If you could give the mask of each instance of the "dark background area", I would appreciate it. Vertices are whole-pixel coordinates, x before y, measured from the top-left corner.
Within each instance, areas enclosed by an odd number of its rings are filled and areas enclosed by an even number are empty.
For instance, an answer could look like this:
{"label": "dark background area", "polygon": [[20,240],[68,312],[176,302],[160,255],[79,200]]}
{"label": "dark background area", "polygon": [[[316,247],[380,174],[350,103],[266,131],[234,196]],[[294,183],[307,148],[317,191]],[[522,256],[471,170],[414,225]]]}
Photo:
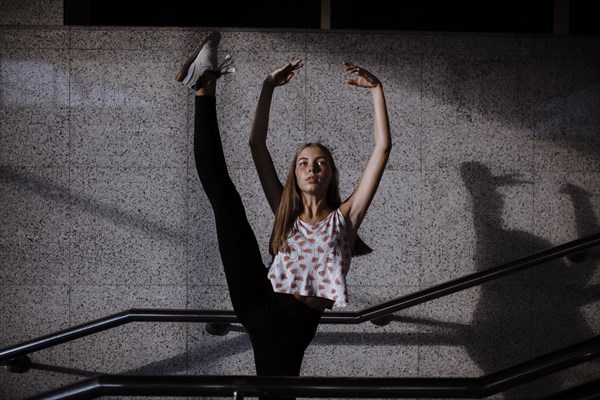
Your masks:
{"label": "dark background area", "polygon": [[[357,30],[431,31],[464,32],[516,33],[551,34],[554,29],[554,0],[536,0],[452,1],[428,0],[392,1],[376,0],[358,1],[331,0],[330,29]],[[64,25],[147,26],[200,26],[205,27],[321,29],[321,0],[286,0],[252,1],[226,0],[220,1],[171,0],[167,1],[145,0],[64,0]],[[567,0],[569,12],[569,34],[600,34],[599,14],[595,9],[598,4],[595,0]]]}

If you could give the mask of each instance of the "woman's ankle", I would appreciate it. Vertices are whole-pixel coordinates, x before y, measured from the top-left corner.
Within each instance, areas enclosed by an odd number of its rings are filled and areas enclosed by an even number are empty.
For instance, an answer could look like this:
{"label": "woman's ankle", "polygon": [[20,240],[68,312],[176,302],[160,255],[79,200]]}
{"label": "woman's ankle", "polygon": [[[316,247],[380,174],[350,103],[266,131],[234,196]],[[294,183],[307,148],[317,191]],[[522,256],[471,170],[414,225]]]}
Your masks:
{"label": "woman's ankle", "polygon": [[216,82],[218,78],[216,74],[211,71],[206,71],[200,79],[202,79],[202,85],[195,93],[196,96],[215,96],[216,92]]}

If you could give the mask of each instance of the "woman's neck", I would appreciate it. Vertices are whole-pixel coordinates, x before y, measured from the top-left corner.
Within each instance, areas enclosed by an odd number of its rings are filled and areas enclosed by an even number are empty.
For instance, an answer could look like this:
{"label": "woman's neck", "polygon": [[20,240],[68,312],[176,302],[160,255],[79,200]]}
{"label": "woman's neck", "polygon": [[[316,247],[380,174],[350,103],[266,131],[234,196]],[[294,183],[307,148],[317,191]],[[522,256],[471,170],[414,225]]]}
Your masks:
{"label": "woman's neck", "polygon": [[333,210],[327,203],[324,199],[318,201],[314,198],[313,201],[305,201],[303,205],[303,209],[299,216],[303,221],[313,224],[320,221]]}

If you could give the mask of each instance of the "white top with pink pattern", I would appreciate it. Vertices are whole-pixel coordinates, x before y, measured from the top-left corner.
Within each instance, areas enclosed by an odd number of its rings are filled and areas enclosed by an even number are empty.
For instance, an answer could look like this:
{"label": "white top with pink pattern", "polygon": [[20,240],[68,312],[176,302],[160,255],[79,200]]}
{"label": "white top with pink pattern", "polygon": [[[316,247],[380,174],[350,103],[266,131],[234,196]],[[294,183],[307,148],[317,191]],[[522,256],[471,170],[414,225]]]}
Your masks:
{"label": "white top with pink pattern", "polygon": [[327,298],[334,301],[334,307],[345,307],[348,303],[348,296],[345,278],[349,269],[351,257],[351,250],[348,242],[345,219],[342,212],[338,209],[331,212],[325,219],[313,225],[305,222],[298,218],[295,223],[292,233],[288,239],[289,253],[280,252],[276,255],[270,268],[268,274],[275,292]]}

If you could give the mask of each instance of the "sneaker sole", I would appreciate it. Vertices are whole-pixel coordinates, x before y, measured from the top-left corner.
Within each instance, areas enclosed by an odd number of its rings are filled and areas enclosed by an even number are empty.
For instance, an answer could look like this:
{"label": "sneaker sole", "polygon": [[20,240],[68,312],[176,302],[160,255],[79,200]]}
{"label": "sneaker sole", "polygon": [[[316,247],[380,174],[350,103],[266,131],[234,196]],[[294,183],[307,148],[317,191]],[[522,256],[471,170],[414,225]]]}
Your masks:
{"label": "sneaker sole", "polygon": [[197,46],[193,52],[183,65],[175,78],[178,82],[182,82],[185,78],[190,67],[198,55],[201,50],[207,42],[219,34],[213,30],[207,34]]}

